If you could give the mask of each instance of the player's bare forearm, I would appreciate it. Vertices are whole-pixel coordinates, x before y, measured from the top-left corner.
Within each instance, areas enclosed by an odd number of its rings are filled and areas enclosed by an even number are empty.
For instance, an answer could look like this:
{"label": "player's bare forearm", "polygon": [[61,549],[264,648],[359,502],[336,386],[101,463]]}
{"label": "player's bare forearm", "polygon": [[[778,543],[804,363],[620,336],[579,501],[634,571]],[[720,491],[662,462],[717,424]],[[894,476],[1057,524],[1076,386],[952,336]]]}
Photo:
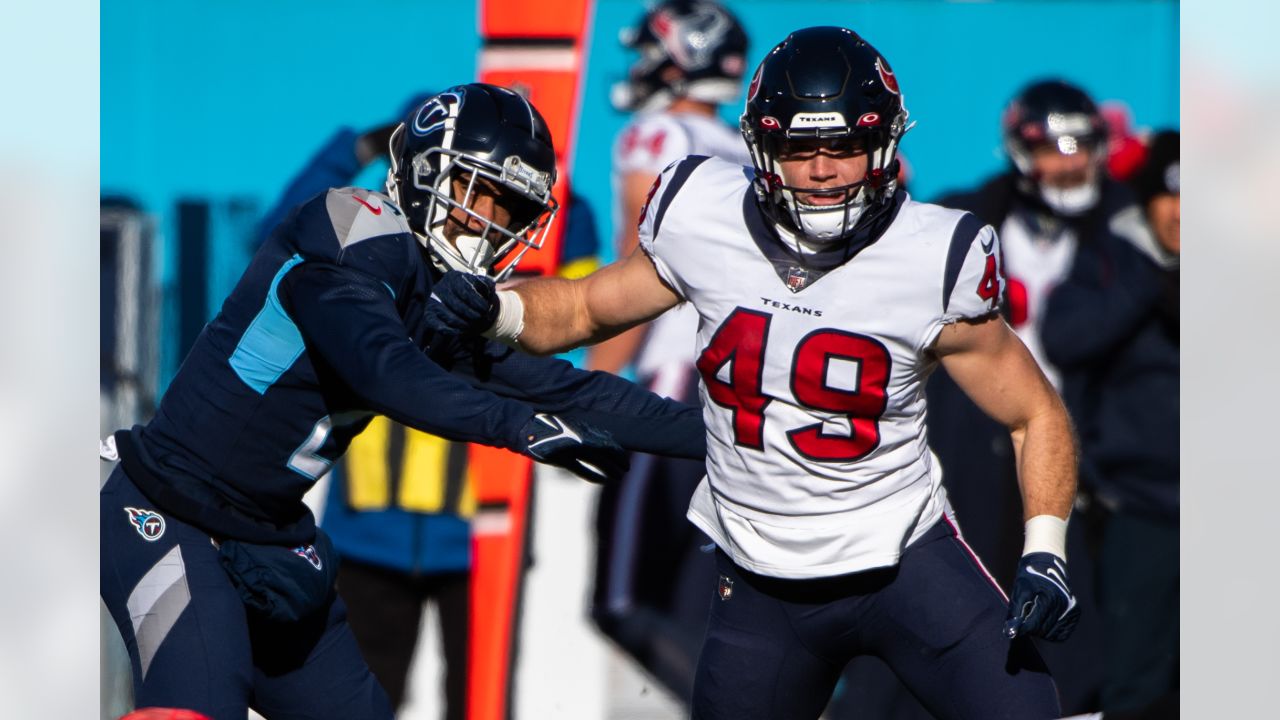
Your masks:
{"label": "player's bare forearm", "polygon": [[1069,515],[1075,498],[1077,482],[1077,457],[1076,444],[1068,415],[1061,401],[1055,393],[1045,409],[1031,418],[1024,426],[1011,430],[1018,468],[1018,474],[1024,509],[1024,520],[1040,515],[1051,515],[1065,520]]}
{"label": "player's bare forearm", "polygon": [[524,327],[518,341],[522,349],[535,354],[550,354],[605,340],[653,318],[677,304],[679,297],[660,278],[651,260],[641,249],[631,255],[578,280],[554,278],[539,279],[517,286],[516,291],[524,305]]}
{"label": "player's bare forearm", "polygon": [[593,329],[586,311],[583,285],[586,279],[573,280],[562,278],[540,278],[520,284],[515,289],[524,305],[524,326],[518,341],[521,349],[536,355],[547,355],[571,349],[586,343],[592,336]]}
{"label": "player's bare forearm", "polygon": [[528,282],[515,288],[524,304],[524,327],[519,339],[520,347],[534,354],[550,354],[602,341],[657,316],[677,303],[678,297],[658,276],[652,263],[642,250],[578,280],[547,278]]}
{"label": "player's bare forearm", "polygon": [[[621,373],[637,355],[647,332],[643,327],[637,326],[624,331],[593,346],[587,356],[587,368],[617,374]],[[654,173],[645,171],[632,171],[623,176],[620,199],[622,210],[621,217],[628,219],[638,217],[646,204]],[[639,245],[638,230],[634,223],[623,223],[617,234],[617,256],[625,259],[636,252]]]}
{"label": "player's bare forearm", "polygon": [[1017,460],[1019,481],[1027,518],[1047,514],[1066,519],[1074,501],[1076,486],[1076,448],[1070,422],[1062,401],[1024,345],[998,316],[977,322],[958,322],[943,329],[934,348],[947,372],[981,409],[1010,430]]}

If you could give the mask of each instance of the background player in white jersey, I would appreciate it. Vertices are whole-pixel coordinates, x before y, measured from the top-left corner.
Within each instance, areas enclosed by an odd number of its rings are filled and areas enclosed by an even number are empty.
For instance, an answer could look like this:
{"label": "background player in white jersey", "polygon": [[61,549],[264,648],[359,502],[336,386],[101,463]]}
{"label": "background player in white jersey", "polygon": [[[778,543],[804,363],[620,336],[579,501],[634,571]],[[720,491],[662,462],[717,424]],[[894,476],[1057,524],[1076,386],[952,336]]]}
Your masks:
{"label": "background player in white jersey", "polygon": [[[718,118],[719,105],[739,98],[748,42],[739,20],[717,3],[704,0],[667,0],[650,9],[636,26],[621,32],[623,44],[641,53],[625,81],[614,86],[611,100],[617,109],[636,113],[615,139],[612,157],[613,220],[617,257],[626,257],[636,249],[638,240],[636,221],[655,177],[670,164],[690,154],[715,156],[743,166],[751,162],[741,135]],[[680,307],[643,326],[631,329],[593,347],[589,354],[590,367],[617,373],[635,360],[637,376],[655,381],[660,394],[675,395],[682,390],[684,370],[691,368],[697,320],[692,308]]]}
{"label": "background player in white jersey", "polygon": [[[597,569],[591,615],[601,629],[684,703],[691,695],[697,656],[706,625],[708,593],[715,588],[714,557],[700,549],[709,542],[702,532],[683,521],[691,495],[704,474],[704,462],[639,454],[624,482],[603,487],[597,514]],[[639,54],[626,79],[615,86],[612,98],[618,110],[636,113],[618,135],[613,148],[613,217],[616,257],[626,257],[637,249],[637,220],[655,177],[666,167],[690,154],[718,156],[741,166],[751,163],[741,135],[718,117],[719,105],[740,97],[748,41],[739,21],[720,4],[706,0],[665,0],[647,10],[636,24],[619,33],[623,45]],[[696,403],[697,385],[694,349],[699,317],[690,305],[683,305],[589,349],[588,368],[618,373],[633,365],[637,380],[662,396]]]}
{"label": "background player in white jersey", "polygon": [[[754,172],[709,157],[689,157],[660,175],[640,226],[641,251],[580,281],[535,281],[503,293],[483,278],[456,273],[441,280],[428,313],[432,326],[457,332],[486,331],[534,352],[549,352],[609,336],[686,301],[699,313],[698,349],[708,441],[707,476],[695,494],[688,517],[716,541],[720,581],[699,666],[693,702],[696,718],[817,718],[848,659],[863,654],[881,656],[933,714],[941,718],[1046,718],[1060,715],[1053,683],[1026,635],[1058,640],[1070,634],[1078,614],[1067,583],[1063,543],[1075,486],[1074,444],[1063,404],[1023,344],[997,314],[1003,283],[996,233],[967,213],[914,202],[896,187],[895,147],[908,125],[897,80],[885,58],[850,29],[822,27],[797,31],[769,53],[752,80],[741,128],[753,155]],[[984,410],[1007,427],[1016,447],[1028,537],[1009,604],[960,537],[926,441],[923,383],[939,363]]]}

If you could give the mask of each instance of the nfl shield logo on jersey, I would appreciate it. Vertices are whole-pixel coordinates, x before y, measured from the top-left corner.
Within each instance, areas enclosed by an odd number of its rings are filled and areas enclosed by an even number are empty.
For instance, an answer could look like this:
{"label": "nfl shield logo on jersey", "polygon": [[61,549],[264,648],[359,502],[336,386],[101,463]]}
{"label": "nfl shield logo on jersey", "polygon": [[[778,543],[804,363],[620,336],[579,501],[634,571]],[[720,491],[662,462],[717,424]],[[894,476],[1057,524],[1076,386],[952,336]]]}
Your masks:
{"label": "nfl shield logo on jersey", "polygon": [[143,539],[152,542],[157,540],[163,535],[165,528],[165,522],[162,516],[151,510],[126,507],[124,509],[130,521]]}
{"label": "nfl shield logo on jersey", "polygon": [[726,601],[732,598],[733,590],[733,580],[721,574],[719,581],[718,594],[721,601]]}
{"label": "nfl shield logo on jersey", "polygon": [[315,549],[314,545],[306,545],[293,548],[293,552],[310,563],[318,572],[323,568],[322,561]]}
{"label": "nfl shield logo on jersey", "polygon": [[809,272],[803,268],[797,267],[791,267],[788,272],[786,283],[787,287],[793,292],[797,292],[803,289],[807,284],[809,280]]}

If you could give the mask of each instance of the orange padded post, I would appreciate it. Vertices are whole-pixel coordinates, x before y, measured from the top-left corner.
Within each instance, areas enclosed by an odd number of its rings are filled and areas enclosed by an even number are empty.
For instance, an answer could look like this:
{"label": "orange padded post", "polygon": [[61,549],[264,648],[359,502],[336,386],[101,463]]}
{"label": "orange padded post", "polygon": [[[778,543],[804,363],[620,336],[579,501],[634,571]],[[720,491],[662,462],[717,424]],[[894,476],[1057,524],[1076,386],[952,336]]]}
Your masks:
{"label": "orange padded post", "polygon": [[[468,678],[468,720],[507,720],[511,715],[511,682],[522,576],[528,554],[528,531],[531,508],[532,464],[527,458],[507,451],[472,445],[469,456],[478,509],[473,522],[473,556],[470,643]],[[556,150],[558,178],[553,192],[562,210],[542,249],[525,254],[519,267],[521,273],[553,274],[557,269],[568,210],[569,180],[568,176],[584,63],[584,51],[592,0],[480,0],[480,27],[483,43],[479,63],[479,80],[516,89],[525,94],[548,122]]]}

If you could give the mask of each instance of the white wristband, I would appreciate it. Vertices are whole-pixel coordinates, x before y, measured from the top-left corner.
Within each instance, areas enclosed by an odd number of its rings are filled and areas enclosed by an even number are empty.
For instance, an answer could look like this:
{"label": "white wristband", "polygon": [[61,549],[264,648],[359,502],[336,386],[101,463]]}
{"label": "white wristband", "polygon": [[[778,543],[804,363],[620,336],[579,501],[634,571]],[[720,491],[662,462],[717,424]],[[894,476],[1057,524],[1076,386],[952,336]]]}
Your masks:
{"label": "white wristband", "polygon": [[1067,521],[1052,515],[1036,515],[1025,522],[1025,536],[1023,556],[1036,552],[1048,552],[1065,561],[1066,557],[1065,545],[1066,539]]}
{"label": "white wristband", "polygon": [[499,306],[498,315],[494,323],[489,329],[482,333],[483,336],[513,346],[517,344],[518,339],[524,328],[524,308],[522,300],[516,292],[508,290],[499,290],[496,294]]}

